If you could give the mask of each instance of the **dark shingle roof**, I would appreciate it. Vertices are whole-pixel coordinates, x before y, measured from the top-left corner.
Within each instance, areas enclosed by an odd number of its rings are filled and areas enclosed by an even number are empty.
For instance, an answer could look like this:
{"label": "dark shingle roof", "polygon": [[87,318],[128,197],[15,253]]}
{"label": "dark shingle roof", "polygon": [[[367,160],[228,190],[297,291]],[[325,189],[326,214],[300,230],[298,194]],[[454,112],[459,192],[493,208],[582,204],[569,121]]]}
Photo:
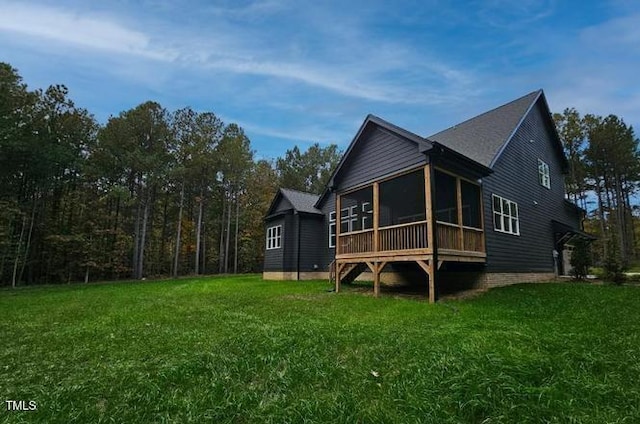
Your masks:
{"label": "dark shingle roof", "polygon": [[320,196],[315,194],[308,193],[290,189],[284,189],[280,189],[283,196],[290,202],[292,206],[296,211],[305,213],[322,214],[322,212],[314,206],[318,200]]}
{"label": "dark shingle roof", "polygon": [[538,90],[513,101],[430,136],[426,139],[434,141],[452,149],[490,168],[495,158],[501,151],[503,146],[511,137],[520,124],[522,120],[543,92]]}

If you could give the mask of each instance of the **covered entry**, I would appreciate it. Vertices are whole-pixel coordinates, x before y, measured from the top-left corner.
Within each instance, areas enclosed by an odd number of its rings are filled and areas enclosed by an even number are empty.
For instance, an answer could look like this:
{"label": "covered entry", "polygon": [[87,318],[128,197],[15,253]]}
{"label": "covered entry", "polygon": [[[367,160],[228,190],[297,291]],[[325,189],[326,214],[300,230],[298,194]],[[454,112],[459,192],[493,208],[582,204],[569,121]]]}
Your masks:
{"label": "covered entry", "polygon": [[552,226],[554,234],[554,258],[556,262],[557,271],[558,275],[571,275],[572,268],[570,262],[573,249],[573,242],[577,239],[581,239],[590,242],[596,240],[595,237],[585,232],[558,221],[552,219]]}

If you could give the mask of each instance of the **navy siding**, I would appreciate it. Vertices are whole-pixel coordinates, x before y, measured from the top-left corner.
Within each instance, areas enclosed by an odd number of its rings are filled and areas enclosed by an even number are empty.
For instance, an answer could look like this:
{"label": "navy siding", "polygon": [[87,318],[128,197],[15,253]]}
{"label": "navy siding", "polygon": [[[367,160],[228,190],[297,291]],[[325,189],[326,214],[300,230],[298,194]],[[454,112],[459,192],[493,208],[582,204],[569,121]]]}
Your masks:
{"label": "navy siding", "polygon": [[418,151],[418,146],[413,142],[389,133],[377,126],[373,126],[363,134],[348,158],[348,162],[344,164],[336,181],[339,191],[350,188],[411,167],[426,163],[426,156]]}
{"label": "navy siding", "polygon": [[297,235],[298,231],[297,224],[298,215],[289,214],[284,217],[284,226],[285,230],[283,234],[283,254],[284,254],[282,270],[288,272],[297,271],[297,252],[298,254]]}
{"label": "navy siding", "polygon": [[320,270],[318,271],[329,271],[329,265],[335,258],[335,248],[329,248],[329,220],[330,212],[335,211],[335,193],[330,193],[321,206],[321,209],[323,213],[322,230],[322,236],[319,242],[319,251],[320,255],[318,258]]}
{"label": "navy siding", "polygon": [[277,218],[272,219],[265,223],[265,238],[263,241],[265,247],[264,262],[264,271],[282,271],[283,269],[285,249],[285,239],[282,240],[281,248],[268,250],[266,248],[266,229],[273,226],[282,225],[283,237],[287,232],[285,226],[285,217],[282,216]]}
{"label": "navy siding", "polygon": [[278,202],[273,212],[274,214],[280,212],[282,212],[288,210],[292,210],[293,208],[290,202],[281,195],[279,193],[278,198],[279,196]]}
{"label": "navy siding", "polygon": [[[531,110],[493,167],[494,173],[483,179],[483,192],[487,257],[487,270],[491,272],[553,272],[553,261],[554,237],[551,222],[552,218],[575,228],[580,228],[580,215],[565,204],[564,182],[561,157],[554,145],[553,135],[540,100]],[[494,231],[492,200],[492,193],[518,203],[520,232],[519,236]],[[539,184],[538,170],[538,159],[545,161],[550,167],[551,190]]]}
{"label": "navy siding", "polygon": [[321,253],[327,248],[328,242],[326,244],[324,235],[327,230],[323,228],[324,224],[323,216],[298,215],[300,222],[300,254],[299,271],[302,272],[322,271],[324,253]]}

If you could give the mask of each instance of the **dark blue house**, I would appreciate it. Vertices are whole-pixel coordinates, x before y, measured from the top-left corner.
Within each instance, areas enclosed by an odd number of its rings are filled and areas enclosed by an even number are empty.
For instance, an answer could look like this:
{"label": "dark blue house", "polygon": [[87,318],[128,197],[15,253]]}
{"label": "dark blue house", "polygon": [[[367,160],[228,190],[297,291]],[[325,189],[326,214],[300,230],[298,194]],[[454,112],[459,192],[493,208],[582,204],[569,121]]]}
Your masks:
{"label": "dark blue house", "polygon": [[563,178],[568,165],[543,92],[539,90],[430,136],[422,137],[371,115],[367,117],[342,158],[321,196],[284,189],[278,191],[265,218],[266,236],[264,279],[292,279],[327,278],[333,269],[338,292],[342,282],[351,281],[364,271],[371,272],[366,277],[374,281],[374,292],[379,293],[380,282],[427,281],[430,301],[435,301],[437,290],[462,281],[469,286],[482,287],[553,279],[558,273],[567,273],[571,239],[575,237],[590,237],[581,231],[582,210],[566,199]]}

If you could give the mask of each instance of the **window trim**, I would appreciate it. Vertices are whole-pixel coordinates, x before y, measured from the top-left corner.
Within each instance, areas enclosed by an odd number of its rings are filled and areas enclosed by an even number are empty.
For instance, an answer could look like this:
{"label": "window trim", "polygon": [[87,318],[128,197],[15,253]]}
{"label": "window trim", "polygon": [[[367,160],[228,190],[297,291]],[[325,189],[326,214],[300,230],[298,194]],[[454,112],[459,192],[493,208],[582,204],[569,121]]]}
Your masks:
{"label": "window trim", "polygon": [[[510,200],[492,193],[492,214],[494,231],[506,234],[520,236],[519,213],[518,204]],[[508,218],[509,229],[497,228],[496,223],[496,216],[500,216],[501,227],[504,227],[504,218]],[[499,199],[500,211],[497,211],[495,207],[495,199]],[[504,202],[507,202],[509,211],[506,214],[503,209]],[[512,227],[515,219],[515,232]],[[515,215],[510,214],[515,208]]]}
{"label": "window trim", "polygon": [[548,164],[541,159],[538,159],[538,174],[539,184],[548,189],[551,189],[550,178],[550,169]]}
{"label": "window trim", "polygon": [[373,223],[371,223],[371,228],[366,228],[366,221],[372,219],[373,215],[373,208],[370,202],[362,202],[361,207],[362,214],[361,221],[361,230],[370,229],[374,228],[373,227]]}
{"label": "window trim", "polygon": [[[331,248],[335,248],[336,244],[336,212],[334,211],[329,213],[329,217],[328,232],[329,236],[328,243],[328,247]],[[333,239],[332,241],[332,237],[333,235]],[[333,240],[333,245],[332,243]]]}
{"label": "window trim", "polygon": [[[341,221],[340,226],[341,224],[341,228],[340,235],[350,233],[354,231],[354,223],[358,223],[358,212],[357,214],[358,204],[350,207],[341,208]],[[342,231],[342,225],[346,225],[346,231]]]}
{"label": "window trim", "polygon": [[282,248],[282,225],[280,224],[273,226],[267,228],[266,239],[266,250],[274,250]]}

